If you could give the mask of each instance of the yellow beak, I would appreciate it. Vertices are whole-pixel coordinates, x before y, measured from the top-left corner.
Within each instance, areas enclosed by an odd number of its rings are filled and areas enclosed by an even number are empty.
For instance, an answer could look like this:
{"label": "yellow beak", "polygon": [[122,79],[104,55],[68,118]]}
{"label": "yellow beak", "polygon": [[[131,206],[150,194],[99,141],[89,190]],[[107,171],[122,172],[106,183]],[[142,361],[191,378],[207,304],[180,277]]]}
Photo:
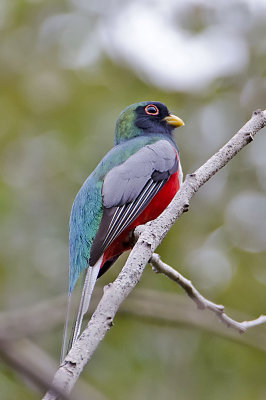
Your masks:
{"label": "yellow beak", "polygon": [[167,124],[171,125],[175,127],[181,127],[185,125],[185,124],[182,119],[181,119],[178,117],[172,114],[169,114],[171,115],[165,117],[164,119],[167,123]]}

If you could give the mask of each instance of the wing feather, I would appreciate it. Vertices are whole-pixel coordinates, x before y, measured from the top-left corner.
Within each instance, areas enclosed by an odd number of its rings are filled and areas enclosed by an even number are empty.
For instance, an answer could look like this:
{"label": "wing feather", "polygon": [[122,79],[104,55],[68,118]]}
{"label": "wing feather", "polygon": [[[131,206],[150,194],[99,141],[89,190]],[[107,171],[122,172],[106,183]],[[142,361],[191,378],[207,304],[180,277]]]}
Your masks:
{"label": "wing feather", "polygon": [[107,175],[104,181],[102,190],[104,201],[104,207],[102,221],[96,236],[92,244],[89,262],[93,265],[117,237],[137,218],[168,180],[170,176],[178,170],[179,166],[179,160],[177,152],[169,142],[164,140],[161,140],[151,145],[146,146],[133,155],[126,161],[122,164],[112,169]]}

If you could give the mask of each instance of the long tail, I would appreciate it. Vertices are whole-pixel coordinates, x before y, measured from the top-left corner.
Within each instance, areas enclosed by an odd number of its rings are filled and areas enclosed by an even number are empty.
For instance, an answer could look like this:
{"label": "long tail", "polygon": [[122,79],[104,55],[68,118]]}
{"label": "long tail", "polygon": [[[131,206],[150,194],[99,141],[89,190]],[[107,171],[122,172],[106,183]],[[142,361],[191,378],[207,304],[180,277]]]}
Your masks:
{"label": "long tail", "polygon": [[86,273],[84,281],[83,286],[82,292],[78,309],[76,316],[74,319],[74,323],[72,326],[72,330],[69,341],[67,346],[68,336],[68,329],[70,316],[71,302],[72,292],[70,295],[69,293],[68,302],[66,320],[64,329],[63,340],[61,355],[61,363],[66,355],[66,350],[69,351],[74,343],[76,342],[80,334],[82,323],[84,316],[88,310],[90,301],[92,294],[100,269],[102,261],[102,256],[93,267],[89,266]]}

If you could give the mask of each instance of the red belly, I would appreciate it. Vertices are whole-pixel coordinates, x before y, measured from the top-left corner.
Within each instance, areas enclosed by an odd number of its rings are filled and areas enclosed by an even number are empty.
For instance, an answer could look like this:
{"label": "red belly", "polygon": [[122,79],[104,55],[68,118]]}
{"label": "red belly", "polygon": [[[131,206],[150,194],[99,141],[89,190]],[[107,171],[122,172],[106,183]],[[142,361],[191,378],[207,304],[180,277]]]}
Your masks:
{"label": "red belly", "polygon": [[132,242],[130,239],[130,233],[136,226],[147,223],[149,221],[156,219],[164,210],[168,206],[180,187],[179,182],[179,176],[178,171],[172,175],[168,181],[158,193],[151,201],[141,214],[133,221],[131,225],[123,231],[107,249],[104,254],[102,263],[101,268],[105,263],[106,261],[112,259],[112,258],[121,254],[125,251],[132,248]]}

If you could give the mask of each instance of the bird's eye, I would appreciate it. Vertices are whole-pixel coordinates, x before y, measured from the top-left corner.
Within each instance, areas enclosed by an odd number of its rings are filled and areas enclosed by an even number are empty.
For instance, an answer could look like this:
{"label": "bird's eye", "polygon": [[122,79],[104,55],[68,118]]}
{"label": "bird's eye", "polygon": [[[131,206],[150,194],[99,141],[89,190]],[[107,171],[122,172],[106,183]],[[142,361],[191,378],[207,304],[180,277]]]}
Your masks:
{"label": "bird's eye", "polygon": [[145,108],[145,110],[146,114],[151,115],[157,115],[159,114],[159,110],[158,107],[153,104],[149,104],[151,105],[147,105]]}

